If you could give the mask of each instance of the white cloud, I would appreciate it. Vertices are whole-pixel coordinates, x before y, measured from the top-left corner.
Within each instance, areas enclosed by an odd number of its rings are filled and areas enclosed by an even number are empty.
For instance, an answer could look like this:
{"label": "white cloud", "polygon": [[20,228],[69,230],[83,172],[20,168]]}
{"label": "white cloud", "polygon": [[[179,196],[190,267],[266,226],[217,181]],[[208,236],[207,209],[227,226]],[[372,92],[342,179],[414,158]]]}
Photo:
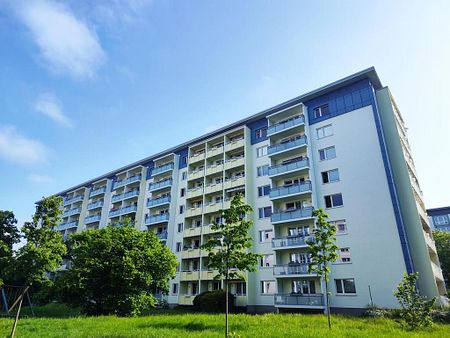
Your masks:
{"label": "white cloud", "polygon": [[18,132],[15,127],[10,125],[4,126],[0,126],[0,157],[10,161],[22,164],[37,164],[46,162],[48,150],[41,142],[25,137]]}
{"label": "white cloud", "polygon": [[53,178],[47,175],[42,175],[33,173],[29,175],[28,176],[28,180],[33,183],[38,184],[46,184],[51,183],[53,182]]}
{"label": "white cloud", "polygon": [[47,116],[56,122],[66,127],[72,127],[73,125],[69,118],[63,113],[62,108],[60,103],[54,95],[50,93],[42,93],[38,98],[35,104],[35,109],[39,112]]}
{"label": "white cloud", "polygon": [[36,0],[34,1],[21,2],[16,8],[20,18],[30,31],[36,44],[40,50],[41,56],[50,69],[60,73],[68,73],[77,78],[93,78],[95,71],[105,60],[105,54],[94,31],[88,28],[86,24],[75,17],[69,9],[61,4],[46,0]]}

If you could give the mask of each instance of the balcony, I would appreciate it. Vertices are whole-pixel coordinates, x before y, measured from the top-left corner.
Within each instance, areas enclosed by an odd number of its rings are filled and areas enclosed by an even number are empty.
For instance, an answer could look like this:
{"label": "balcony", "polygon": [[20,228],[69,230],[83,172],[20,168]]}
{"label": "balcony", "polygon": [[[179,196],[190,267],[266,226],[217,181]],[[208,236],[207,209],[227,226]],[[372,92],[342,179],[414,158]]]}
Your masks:
{"label": "balcony", "polygon": [[106,186],[104,187],[99,188],[95,189],[92,189],[90,192],[89,197],[93,197],[106,192]]}
{"label": "balcony", "polygon": [[174,163],[172,162],[156,167],[154,167],[151,171],[151,176],[153,176],[164,173],[170,171],[174,169]]}
{"label": "balcony", "polygon": [[180,295],[179,298],[178,304],[181,305],[193,305],[193,299],[194,299],[196,295],[194,293],[193,295],[189,294],[183,294],[185,295]]}
{"label": "balcony", "polygon": [[278,276],[288,276],[307,275],[316,275],[313,273],[309,273],[308,270],[308,264],[292,263],[294,264],[278,265],[274,265],[273,270],[273,275]]}
{"label": "balcony", "polygon": [[142,176],[142,175],[138,174],[140,175],[136,175],[129,177],[128,178],[116,181],[113,184],[113,190],[123,186],[129,184],[140,181]]}
{"label": "balcony", "polygon": [[192,198],[197,197],[203,195],[203,186],[198,187],[190,188],[187,193],[187,198]]}
{"label": "balcony", "polygon": [[309,241],[313,241],[315,237],[311,236],[287,236],[289,237],[273,238],[272,241],[272,248],[277,249],[285,249],[302,247],[306,247],[308,246],[307,242]]}
{"label": "balcony", "polygon": [[156,233],[156,237],[160,239],[161,240],[167,240],[168,234],[168,232],[166,231],[161,231],[163,232],[158,232]]}
{"label": "balcony", "polygon": [[274,294],[274,305],[280,307],[286,306],[289,307],[297,307],[324,308],[324,299],[323,294],[298,294],[292,293],[290,294]]}
{"label": "balcony", "polygon": [[55,228],[55,230],[59,231],[68,230],[66,229],[76,228],[78,224],[78,221],[70,221],[72,222],[63,223],[59,225]]}
{"label": "balcony", "polygon": [[212,202],[207,205],[206,206],[204,212],[205,214],[210,213],[212,213],[217,212],[223,208],[223,202],[221,201],[219,202]]}
{"label": "balcony", "polygon": [[289,142],[274,144],[268,147],[268,155],[271,156],[286,152],[290,150],[295,150],[299,148],[307,145],[307,136],[303,136]]}
{"label": "balcony", "polygon": [[103,207],[104,203],[103,200],[98,200],[100,201],[93,202],[88,204],[87,206],[87,210],[91,210]]}
{"label": "balcony", "polygon": [[171,187],[172,185],[172,179],[167,179],[162,181],[151,183],[149,185],[149,191],[153,192],[164,188]]}
{"label": "balcony", "polygon": [[171,200],[171,196],[169,195],[170,196],[165,196],[153,199],[148,199],[147,202],[147,207],[149,208],[170,204]]}
{"label": "balcony", "polygon": [[84,199],[84,195],[76,195],[72,197],[64,199],[63,206],[64,204],[64,206],[69,204],[78,202],[83,200]]}
{"label": "balcony", "polygon": [[214,277],[218,275],[218,271],[216,270],[203,270],[202,272],[201,270],[200,279],[203,280],[214,280]]}
{"label": "balcony", "polygon": [[225,189],[228,189],[237,187],[241,186],[245,186],[245,176],[240,176],[238,177],[231,177],[225,180],[225,186],[224,184]]}
{"label": "balcony", "polygon": [[163,213],[165,214],[150,215],[146,216],[144,225],[151,225],[160,223],[164,223],[169,221],[169,213]]}
{"label": "balcony", "polygon": [[81,209],[79,206],[78,208],[74,208],[69,210],[65,212],[64,212],[62,216],[65,217],[71,216],[74,215],[79,214],[81,213]]}
{"label": "balcony", "polygon": [[185,228],[183,233],[183,237],[193,237],[200,236],[202,231],[202,228],[200,227],[191,227],[189,228]]}
{"label": "balcony", "polygon": [[206,175],[212,175],[223,171],[223,164],[214,164],[209,166],[208,166],[206,170]]}
{"label": "balcony", "polygon": [[189,217],[198,216],[202,214],[202,206],[197,206],[199,207],[190,207],[190,208],[186,210],[186,216],[184,217]]}
{"label": "balcony", "polygon": [[193,180],[201,178],[204,176],[204,169],[202,168],[203,169],[196,170],[189,172],[189,180]]}
{"label": "balcony", "polygon": [[434,240],[433,239],[429,234],[424,231],[425,241],[427,245],[429,251],[434,254],[437,254],[437,251]]}
{"label": "balcony", "polygon": [[231,141],[226,143],[225,147],[225,151],[231,151],[239,148],[244,147],[245,143],[244,136],[240,137],[242,138],[237,138]]}
{"label": "balcony", "polygon": [[278,165],[269,167],[268,171],[269,177],[272,177],[290,173],[293,173],[297,171],[305,169],[309,167],[309,160],[308,158],[304,158],[304,159],[293,162]]}
{"label": "balcony", "polygon": [[199,248],[191,248],[187,249],[184,249],[182,252],[182,258],[184,259],[197,258],[201,256],[204,257],[208,255],[209,254],[205,251],[201,251],[201,249]]}
{"label": "balcony", "polygon": [[200,276],[200,273],[197,269],[196,271],[192,270],[185,270],[187,271],[182,271],[180,274],[180,281],[195,281],[199,280]]}
{"label": "balcony", "polygon": [[127,214],[132,213],[137,211],[137,206],[135,205],[131,205],[129,206],[128,206],[116,209],[110,210],[109,214],[109,218],[116,217],[118,216]]}
{"label": "balcony", "polygon": [[99,222],[101,219],[101,215],[95,215],[91,216],[85,217],[84,222],[86,224],[94,223],[95,222]]}
{"label": "balcony", "polygon": [[271,136],[275,134],[279,133],[283,131],[288,130],[297,126],[299,126],[304,125],[305,121],[304,117],[303,115],[299,115],[295,117],[284,122],[279,123],[269,126],[267,130],[267,136]]}
{"label": "balcony", "polygon": [[224,149],[224,148],[223,144],[222,146],[215,147],[208,150],[207,155],[207,157],[212,157],[223,153]]}
{"label": "balcony", "polygon": [[116,195],[113,195],[111,198],[111,200],[113,203],[119,201],[131,198],[139,195],[139,190],[137,189],[135,190],[129,191],[125,193]]}
{"label": "balcony", "polygon": [[212,183],[207,185],[206,184],[205,190],[205,194],[208,194],[216,192],[223,190],[223,184],[221,183]]}
{"label": "balcony", "polygon": [[225,170],[237,167],[242,166],[245,164],[245,157],[243,156],[239,157],[236,157],[225,161]]}
{"label": "balcony", "polygon": [[304,219],[309,219],[313,217],[312,214],[313,209],[312,207],[308,207],[306,208],[302,208],[290,210],[287,210],[279,211],[271,215],[271,222],[274,224],[294,221],[298,221]]}
{"label": "balcony", "polygon": [[272,188],[269,195],[272,200],[288,197],[289,197],[312,192],[312,185],[310,181],[307,181],[287,186],[283,186],[274,188]]}
{"label": "balcony", "polygon": [[190,164],[195,163],[201,161],[205,159],[205,153],[203,150],[203,152],[192,154],[189,158],[189,162]]}

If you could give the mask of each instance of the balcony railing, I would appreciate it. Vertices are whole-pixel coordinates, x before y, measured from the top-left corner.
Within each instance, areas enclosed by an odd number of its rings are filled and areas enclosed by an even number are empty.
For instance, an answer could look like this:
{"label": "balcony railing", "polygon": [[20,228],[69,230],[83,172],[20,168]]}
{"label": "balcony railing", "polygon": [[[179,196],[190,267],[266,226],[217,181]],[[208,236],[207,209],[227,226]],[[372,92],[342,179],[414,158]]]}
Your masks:
{"label": "balcony railing", "polygon": [[285,210],[276,212],[271,215],[271,221],[272,223],[284,221],[291,221],[304,218],[311,218],[313,209],[312,207],[305,207],[307,208],[302,208],[290,210]]}
{"label": "balcony railing", "polygon": [[311,306],[324,307],[324,299],[323,294],[298,294],[293,293],[289,294],[274,294],[274,304],[280,306]]}
{"label": "balcony railing", "polygon": [[304,159],[293,162],[269,167],[268,172],[269,176],[279,175],[284,173],[302,169],[307,168],[309,165],[309,160],[308,158],[304,158]]}
{"label": "balcony railing", "polygon": [[310,181],[307,181],[296,184],[295,184],[288,186],[284,186],[273,188],[271,189],[269,197],[273,199],[288,196],[294,195],[306,192],[310,192],[312,190],[312,186]]}
{"label": "balcony railing", "polygon": [[106,192],[106,187],[107,186],[91,190],[89,196],[90,197],[92,197]]}
{"label": "balcony railing", "polygon": [[294,247],[307,246],[309,241],[313,241],[315,237],[311,236],[288,236],[290,237],[274,238],[272,240],[272,247],[275,248]]}
{"label": "balcony railing", "polygon": [[174,169],[174,163],[172,162],[165,164],[154,168],[152,169],[151,174],[153,176],[164,172],[169,171]]}
{"label": "balcony railing", "polygon": [[128,192],[112,196],[111,201],[114,202],[122,200],[136,196],[140,195],[139,194],[139,190],[137,189],[129,191]]}
{"label": "balcony railing", "polygon": [[275,124],[268,127],[267,134],[269,136],[276,133],[292,127],[295,126],[303,124],[305,123],[304,115],[299,115],[285,122]]}
{"label": "balcony railing", "polygon": [[87,206],[87,210],[91,210],[97,208],[103,207],[104,203],[103,200],[100,200],[100,201],[89,203]]}
{"label": "balcony railing", "polygon": [[87,224],[99,221],[101,220],[101,215],[92,215],[94,216],[89,216],[85,218],[85,224]]}
{"label": "balcony railing", "polygon": [[77,196],[72,196],[74,197],[64,199],[63,205],[66,205],[80,201],[82,201],[84,199],[84,195],[75,195]]}
{"label": "balcony railing", "polygon": [[135,175],[122,180],[117,181],[113,183],[113,189],[116,189],[127,184],[130,184],[141,180],[142,175],[138,174],[140,175]]}
{"label": "balcony railing", "polygon": [[169,195],[170,196],[165,196],[153,199],[148,199],[147,202],[147,207],[152,207],[160,205],[167,204],[171,202],[171,196]]}
{"label": "balcony railing", "polygon": [[170,187],[172,184],[172,179],[167,179],[162,181],[151,183],[149,185],[149,190],[152,191],[153,191],[167,187]]}
{"label": "balcony railing", "polygon": [[145,225],[149,225],[164,222],[168,222],[169,220],[169,214],[167,213],[164,214],[152,215],[146,217],[145,220]]}
{"label": "balcony railing", "polygon": [[161,232],[157,232],[156,235],[160,240],[166,240],[168,235],[168,232],[167,231],[163,231]]}
{"label": "balcony railing", "polygon": [[273,270],[273,274],[277,276],[292,275],[297,275],[310,274],[308,271],[308,264],[304,264],[297,263],[293,264],[279,265],[274,265]]}
{"label": "balcony railing", "polygon": [[130,213],[135,212],[137,211],[137,207],[136,205],[132,205],[130,206],[124,207],[116,209],[114,209],[109,212],[109,218],[119,216],[121,215]]}
{"label": "balcony railing", "polygon": [[81,212],[81,208],[77,207],[79,208],[74,208],[67,211],[63,213],[63,217],[67,217],[72,215],[79,214]]}
{"label": "balcony railing", "polygon": [[288,142],[276,144],[272,145],[268,147],[268,155],[271,155],[300,146],[306,145],[307,143],[307,138],[305,135],[294,140]]}
{"label": "balcony railing", "polygon": [[60,231],[72,228],[76,228],[78,224],[78,221],[70,221],[72,222],[63,223],[57,226],[55,229],[56,230]]}

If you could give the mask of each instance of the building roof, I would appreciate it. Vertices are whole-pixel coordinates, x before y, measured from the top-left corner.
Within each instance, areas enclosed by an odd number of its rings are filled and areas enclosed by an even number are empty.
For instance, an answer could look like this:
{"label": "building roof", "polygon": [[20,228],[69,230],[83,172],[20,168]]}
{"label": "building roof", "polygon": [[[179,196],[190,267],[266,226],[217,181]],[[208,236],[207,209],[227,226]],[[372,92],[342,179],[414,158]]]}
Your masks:
{"label": "building roof", "polygon": [[94,178],[60,192],[54,195],[63,195],[77,189],[91,184],[102,179],[110,177],[116,174],[140,165],[144,165],[153,160],[161,157],[167,154],[177,152],[203,140],[210,138],[215,135],[223,133],[242,125],[250,123],[293,105],[310,100],[349,85],[365,79],[369,79],[376,90],[383,87],[374,67],[370,67],[334,82],[299,96],[292,99],[233,123],[176,146],[155,154],[112,171],[100,176]]}
{"label": "building roof", "polygon": [[450,206],[448,206],[444,207],[432,208],[426,210],[428,215],[431,216],[436,216],[450,214]]}

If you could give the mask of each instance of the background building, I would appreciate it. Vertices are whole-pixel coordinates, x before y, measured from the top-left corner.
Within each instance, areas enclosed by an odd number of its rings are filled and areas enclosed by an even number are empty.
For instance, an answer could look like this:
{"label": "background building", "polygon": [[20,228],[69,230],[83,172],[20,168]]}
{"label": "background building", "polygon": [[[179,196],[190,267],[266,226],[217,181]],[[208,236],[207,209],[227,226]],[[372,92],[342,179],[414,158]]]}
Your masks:
{"label": "background building", "polygon": [[167,298],[170,304],[190,305],[195,295],[204,291],[221,288],[221,282],[213,280],[214,272],[207,269],[207,254],[199,248],[212,233],[211,224],[220,220],[220,210],[229,207],[230,199],[237,193],[244,193],[246,201],[254,208],[252,234],[254,251],[263,254],[258,272],[249,274],[246,281],[236,281],[231,284],[231,292],[235,294],[237,305],[247,306],[250,312],[301,309],[323,310],[323,281],[307,270],[308,257],[306,241],[314,227],[312,208],[324,208],[338,229],[339,260],[331,266],[331,306],[336,311],[359,311],[367,306],[371,299],[380,307],[397,307],[393,293],[404,272],[419,271],[419,286],[422,294],[431,297],[444,294],[445,287],[406,133],[404,122],[388,88],[382,86],[374,68],[370,68],[185,143],[83,183],[57,194],[64,197],[64,217],[59,229],[64,235],[90,228],[100,228],[128,216],[135,220],[136,228],[155,232],[178,257],[180,266]]}
{"label": "background building", "polygon": [[427,209],[427,215],[428,213],[430,223],[433,229],[443,231],[450,231],[450,207],[439,207],[441,208],[437,208]]}

